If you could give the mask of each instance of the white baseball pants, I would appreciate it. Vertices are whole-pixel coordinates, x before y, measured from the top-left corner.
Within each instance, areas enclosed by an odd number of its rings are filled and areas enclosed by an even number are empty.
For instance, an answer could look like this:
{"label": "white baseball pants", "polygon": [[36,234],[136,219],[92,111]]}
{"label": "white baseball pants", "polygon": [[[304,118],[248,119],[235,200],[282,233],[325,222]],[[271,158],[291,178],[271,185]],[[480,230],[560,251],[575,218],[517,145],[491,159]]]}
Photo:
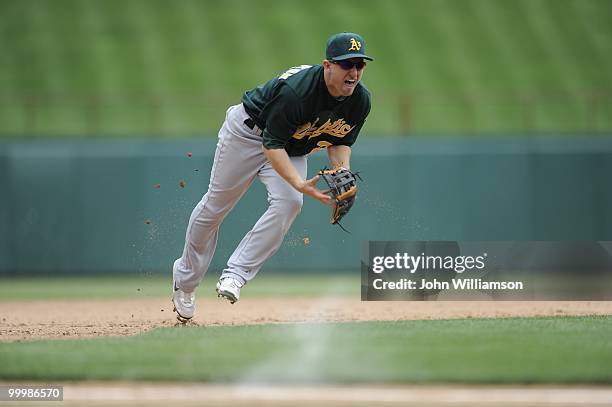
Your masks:
{"label": "white baseball pants", "polygon": [[[193,210],[188,223],[182,257],[175,261],[173,269],[174,278],[178,286],[185,291],[192,291],[198,286],[209,267],[216,248],[220,224],[257,177],[261,180],[267,189],[269,207],[248,233],[244,237],[231,256],[221,276],[231,275],[245,283],[255,277],[264,262],[278,250],[290,226],[301,209],[303,200],[302,194],[289,185],[272,167],[263,152],[261,130],[256,127],[252,130],[243,123],[248,117],[242,104],[228,108],[225,120],[219,132],[219,139],[215,154],[207,192]],[[307,172],[307,156],[289,157],[300,174],[305,180]]]}

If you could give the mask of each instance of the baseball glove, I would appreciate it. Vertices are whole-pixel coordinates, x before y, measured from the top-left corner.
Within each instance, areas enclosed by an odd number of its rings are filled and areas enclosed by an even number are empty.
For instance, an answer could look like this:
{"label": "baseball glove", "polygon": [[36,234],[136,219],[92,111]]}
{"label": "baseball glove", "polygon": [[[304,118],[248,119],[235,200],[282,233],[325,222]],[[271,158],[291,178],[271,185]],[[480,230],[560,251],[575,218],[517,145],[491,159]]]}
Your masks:
{"label": "baseball glove", "polygon": [[335,200],[335,205],[332,211],[330,221],[331,224],[338,224],[342,229],[346,231],[339,222],[350,210],[354,203],[357,191],[356,181],[356,177],[360,178],[358,174],[342,167],[338,167],[333,169],[323,169],[318,173],[325,181],[330,188],[325,192],[330,194],[331,198]]}

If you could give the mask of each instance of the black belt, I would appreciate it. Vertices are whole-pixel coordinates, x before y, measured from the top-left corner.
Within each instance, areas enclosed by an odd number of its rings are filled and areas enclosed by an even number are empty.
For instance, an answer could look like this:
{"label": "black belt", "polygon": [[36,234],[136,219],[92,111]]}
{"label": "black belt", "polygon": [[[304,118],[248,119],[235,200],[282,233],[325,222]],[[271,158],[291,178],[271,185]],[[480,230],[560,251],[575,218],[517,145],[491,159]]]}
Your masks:
{"label": "black belt", "polygon": [[253,131],[256,125],[255,121],[251,118],[250,117],[246,119],[245,118],[244,123],[245,125]]}

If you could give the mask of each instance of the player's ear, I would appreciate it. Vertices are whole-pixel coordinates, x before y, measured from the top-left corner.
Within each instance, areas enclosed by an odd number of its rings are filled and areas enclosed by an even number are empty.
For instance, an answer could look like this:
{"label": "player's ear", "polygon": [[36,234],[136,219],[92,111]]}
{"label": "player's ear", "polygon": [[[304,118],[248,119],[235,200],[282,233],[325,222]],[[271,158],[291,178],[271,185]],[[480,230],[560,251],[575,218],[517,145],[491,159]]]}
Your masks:
{"label": "player's ear", "polygon": [[330,68],[332,64],[329,60],[325,59],[324,59],[322,64],[325,70],[330,69]]}

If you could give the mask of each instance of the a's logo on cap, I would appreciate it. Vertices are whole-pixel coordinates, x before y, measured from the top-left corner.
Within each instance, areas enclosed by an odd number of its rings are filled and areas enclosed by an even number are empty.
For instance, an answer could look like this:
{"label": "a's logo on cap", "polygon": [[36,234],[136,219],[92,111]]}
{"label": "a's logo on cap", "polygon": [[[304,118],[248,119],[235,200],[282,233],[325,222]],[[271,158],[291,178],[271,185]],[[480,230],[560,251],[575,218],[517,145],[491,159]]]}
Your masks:
{"label": "a's logo on cap", "polygon": [[361,42],[357,41],[355,38],[351,38],[350,41],[351,46],[348,50],[348,51],[352,51],[354,50],[359,51],[361,48]]}

